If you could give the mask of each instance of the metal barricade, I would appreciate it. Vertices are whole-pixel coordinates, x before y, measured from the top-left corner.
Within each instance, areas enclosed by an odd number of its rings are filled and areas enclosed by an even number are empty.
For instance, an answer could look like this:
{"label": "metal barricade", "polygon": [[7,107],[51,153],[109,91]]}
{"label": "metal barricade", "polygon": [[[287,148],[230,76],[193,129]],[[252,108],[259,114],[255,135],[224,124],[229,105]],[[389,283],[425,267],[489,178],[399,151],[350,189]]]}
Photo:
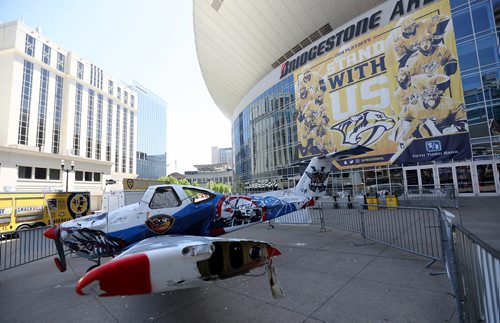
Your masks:
{"label": "metal barricade", "polygon": [[462,322],[500,322],[500,252],[485,243],[465,228],[457,224],[453,224],[450,229],[452,238],[450,248],[454,253],[446,260],[450,278],[456,297],[457,307],[458,313]]}
{"label": "metal barricade", "polygon": [[443,187],[441,188],[409,188],[402,194],[398,197],[399,205],[405,206],[420,207],[434,207],[455,208],[459,208],[458,196],[456,190],[452,187]]}
{"label": "metal barricade", "polygon": [[38,227],[33,229],[2,233],[0,241],[0,271],[6,270],[15,267],[57,254],[57,251],[53,242],[42,235],[46,227]]}
{"label": "metal barricade", "polygon": [[443,257],[438,209],[433,208],[401,207],[380,205],[376,206],[354,202],[321,202],[321,209],[310,208],[297,211],[277,219],[274,223],[289,224],[321,224],[321,230],[331,227],[359,233],[366,239],[436,260],[442,260]]}

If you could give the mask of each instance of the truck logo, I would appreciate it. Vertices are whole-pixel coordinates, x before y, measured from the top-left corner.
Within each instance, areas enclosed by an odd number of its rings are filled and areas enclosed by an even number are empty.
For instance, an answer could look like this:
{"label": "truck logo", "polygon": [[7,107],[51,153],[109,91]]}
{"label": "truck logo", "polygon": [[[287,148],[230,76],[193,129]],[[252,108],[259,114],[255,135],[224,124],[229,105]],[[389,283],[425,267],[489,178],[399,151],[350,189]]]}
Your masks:
{"label": "truck logo", "polygon": [[89,202],[86,195],[80,194],[72,194],[68,204],[70,212],[73,215],[79,216],[86,213],[89,207]]}

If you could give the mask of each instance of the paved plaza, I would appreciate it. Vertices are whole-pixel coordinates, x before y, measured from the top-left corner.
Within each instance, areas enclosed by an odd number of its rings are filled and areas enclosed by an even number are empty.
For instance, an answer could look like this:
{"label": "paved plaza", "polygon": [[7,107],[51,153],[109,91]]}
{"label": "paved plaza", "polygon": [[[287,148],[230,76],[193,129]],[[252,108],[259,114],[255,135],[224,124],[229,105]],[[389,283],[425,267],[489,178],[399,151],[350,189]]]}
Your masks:
{"label": "paved plaza", "polygon": [[[150,295],[101,298],[93,296],[80,296],[75,293],[75,284],[89,266],[89,261],[74,257],[70,258],[68,271],[59,273],[50,258],[0,272],[0,316],[4,322],[234,322],[429,322],[458,321],[448,278],[443,272],[443,263],[436,263],[427,269],[428,259],[381,245],[364,241],[360,234],[334,229],[321,233],[319,225],[275,225],[275,229],[269,229],[267,224],[259,224],[226,236],[265,240],[274,243],[283,254],[273,260],[286,297],[279,299],[272,298],[266,275],[262,267],[248,275],[217,282],[209,287]],[[461,210],[450,210],[457,214],[457,219],[473,233],[498,249],[500,245],[499,229],[500,223],[500,198],[486,198],[460,199]]]}

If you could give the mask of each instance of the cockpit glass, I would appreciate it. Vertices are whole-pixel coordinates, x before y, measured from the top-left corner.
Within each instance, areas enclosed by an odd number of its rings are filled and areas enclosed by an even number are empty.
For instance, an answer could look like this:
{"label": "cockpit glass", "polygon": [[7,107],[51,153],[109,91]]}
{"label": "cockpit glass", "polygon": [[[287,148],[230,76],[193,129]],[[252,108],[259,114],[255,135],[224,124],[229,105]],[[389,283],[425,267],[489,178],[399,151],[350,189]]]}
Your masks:
{"label": "cockpit glass", "polygon": [[155,191],[150,203],[150,208],[153,209],[176,207],[180,205],[181,203],[177,195],[174,190],[170,187],[158,187]]}
{"label": "cockpit glass", "polygon": [[197,204],[200,203],[206,202],[210,200],[216,196],[212,193],[207,191],[195,189],[194,188],[184,187],[183,189],[186,194],[191,200],[192,202]]}

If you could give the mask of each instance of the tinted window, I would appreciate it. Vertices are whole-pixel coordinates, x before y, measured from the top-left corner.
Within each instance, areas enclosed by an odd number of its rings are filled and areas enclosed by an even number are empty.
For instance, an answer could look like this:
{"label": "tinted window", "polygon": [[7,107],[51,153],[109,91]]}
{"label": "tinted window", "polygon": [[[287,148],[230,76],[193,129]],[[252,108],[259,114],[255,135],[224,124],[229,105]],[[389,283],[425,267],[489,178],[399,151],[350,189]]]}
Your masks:
{"label": "tinted window", "polygon": [[450,4],[451,8],[456,8],[456,7],[464,4],[467,3],[467,0],[450,0]]}
{"label": "tinted window", "polygon": [[100,182],[101,180],[101,174],[97,172],[92,173],[94,174],[94,181],[96,182]]}
{"label": "tinted window", "polygon": [[481,81],[478,74],[467,76],[462,78],[462,82],[463,86],[465,102],[468,103],[472,103],[480,101],[483,101],[483,94],[482,90]]}
{"label": "tinted window", "polygon": [[78,181],[83,181],[83,172],[81,171],[76,171],[75,174],[75,180]]}
{"label": "tinted window", "polygon": [[453,15],[453,22],[455,34],[456,38],[459,39],[468,35],[472,35],[472,26],[470,18],[469,10],[465,10]]}
{"label": "tinted window", "polygon": [[491,70],[483,72],[481,77],[482,79],[486,99],[491,99],[491,100],[500,98],[500,70],[496,69],[492,70]]}
{"label": "tinted window", "polygon": [[477,45],[479,60],[481,65],[485,65],[497,62],[498,54],[498,49],[495,35],[491,35],[489,36],[483,37],[477,40]]}
{"label": "tinted window", "polygon": [[60,170],[58,169],[50,169],[49,174],[49,179],[52,180],[59,180],[60,178]]}
{"label": "tinted window", "polygon": [[31,167],[19,166],[18,169],[18,178],[27,179],[31,179],[32,175],[32,169]]}
{"label": "tinted window", "polygon": [[45,168],[35,168],[35,179],[46,179],[47,177],[47,169]]}
{"label": "tinted window", "polygon": [[492,17],[490,7],[490,2],[485,2],[471,8],[474,24],[474,29],[476,33],[492,29],[493,28],[492,23]]}
{"label": "tinted window", "polygon": [[468,70],[473,68],[477,68],[478,65],[477,60],[477,56],[474,44],[472,41],[469,41],[459,45],[457,45],[458,56],[459,60],[460,70],[465,71],[463,70]]}
{"label": "tinted window", "polygon": [[85,172],[85,181],[92,181],[92,172]]}

